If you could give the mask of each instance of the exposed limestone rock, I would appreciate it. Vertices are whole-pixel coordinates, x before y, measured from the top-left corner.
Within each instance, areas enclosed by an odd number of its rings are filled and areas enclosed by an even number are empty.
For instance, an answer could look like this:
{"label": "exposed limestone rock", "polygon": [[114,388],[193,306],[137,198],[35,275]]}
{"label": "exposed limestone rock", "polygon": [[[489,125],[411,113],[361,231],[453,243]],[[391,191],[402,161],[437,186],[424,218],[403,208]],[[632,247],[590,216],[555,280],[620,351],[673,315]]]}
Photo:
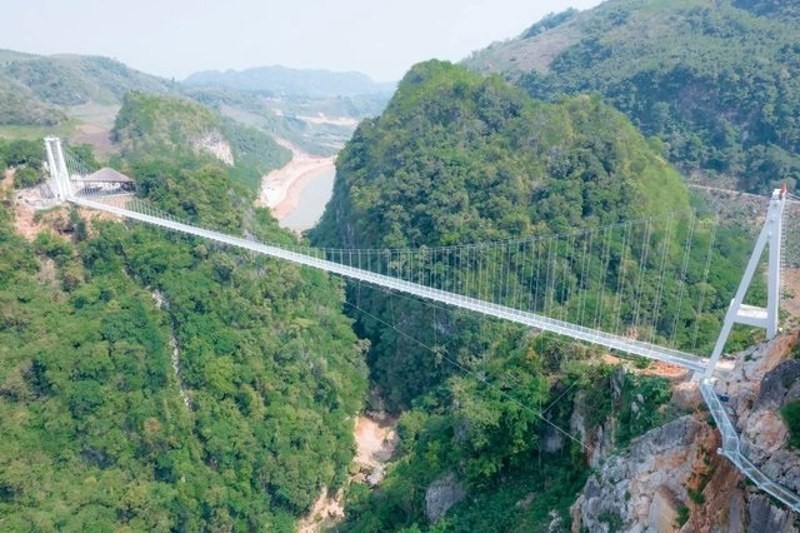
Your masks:
{"label": "exposed limestone rock", "polygon": [[757,462],[762,462],[785,445],[788,437],[788,429],[778,412],[773,409],[759,409],[754,412],[746,419],[746,423],[741,434],[745,441],[751,444],[751,449],[750,459]]}
{"label": "exposed limestone rock", "polygon": [[[742,438],[743,446],[748,458],[774,481],[800,494],[800,456],[794,451],[786,448],[788,440],[788,429],[779,412],[783,405],[800,397],[800,361],[785,359],[794,343],[796,335],[781,336],[738,355],[735,368],[742,372],[733,371],[721,374],[715,390],[730,396],[730,414]],[[756,519],[749,502],[757,493],[748,499],[749,524]],[[767,516],[757,507],[759,517]],[[776,512],[781,511],[783,507],[777,506]]]}
{"label": "exposed limestone rock", "polygon": [[[612,417],[602,424],[591,430],[587,430],[586,423],[586,410],[593,408],[585,403],[585,394],[581,391],[576,395],[575,404],[570,420],[571,433],[579,435],[581,440],[587,447],[587,460],[590,467],[597,468],[605,457],[613,453],[616,444],[616,419]],[[610,381],[613,403],[618,406],[621,397],[625,374],[625,367],[619,366],[611,373]]]}
{"label": "exposed limestone rock", "polygon": [[366,477],[366,482],[372,487],[376,487],[382,482],[385,477],[385,471],[382,465],[377,465]]}
{"label": "exposed limestone rock", "polygon": [[[709,463],[702,476],[696,477],[690,485],[698,491],[704,479],[707,483],[702,493],[705,502],[699,504],[692,501],[684,502],[689,512],[689,520],[681,530],[686,533],[712,531],[732,533],[744,533],[746,526],[746,501],[745,484],[739,471],[725,458],[712,452],[708,457]],[[714,451],[719,443],[717,431],[710,431],[709,436],[714,439],[705,445]],[[716,446],[707,446],[711,444]]]}
{"label": "exposed limestone rock", "polygon": [[672,403],[682,409],[696,409],[704,403],[697,384],[690,381],[679,383],[673,387]]}
{"label": "exposed limestone rock", "polygon": [[[173,330],[169,343],[171,350],[171,362],[173,370],[182,400],[187,409],[191,410],[192,406],[192,402],[181,377],[180,354],[180,349]],[[169,303],[161,291],[155,290],[152,294],[153,298],[156,303],[157,308],[165,310],[169,310]]]}
{"label": "exposed limestone rock", "polygon": [[579,440],[587,446],[587,459],[588,463],[591,468],[597,468],[601,463],[604,457],[608,456],[614,451],[615,445],[615,438],[616,420],[612,418],[590,431],[586,428],[584,409],[583,393],[581,391],[576,397],[576,406],[570,418],[570,425],[571,433],[579,435]]}
{"label": "exposed limestone rock", "polygon": [[453,473],[451,473],[433,482],[426,491],[426,516],[430,523],[434,523],[450,509],[454,505],[462,500],[466,495],[464,488],[458,481]]}
{"label": "exposed limestone rock", "polygon": [[[780,407],[800,396],[800,362],[792,360],[784,361],[797,335],[787,335],[753,347],[738,355],[732,370],[719,372],[719,380],[715,388],[716,392],[730,397],[726,409],[741,436],[743,448],[748,457],[772,480],[800,494],[800,455],[786,447],[788,430],[779,412]],[[727,506],[726,516],[720,516],[714,526],[727,523],[728,531],[768,532],[798,531],[794,524],[796,516],[781,505],[776,503],[761,492],[745,484],[743,480],[732,486],[711,488],[710,493],[715,495],[719,503],[725,502]],[[713,485],[724,470],[734,470],[726,460],[722,459],[727,468],[717,470],[709,485]],[[703,511],[713,513],[710,502]],[[741,480],[743,476],[737,472],[736,476]]]}
{"label": "exposed limestone rock", "polygon": [[548,533],[559,533],[564,531],[564,520],[558,512],[554,511],[550,511],[549,515],[550,521],[548,525]]}
{"label": "exposed limestone rock", "polygon": [[617,366],[611,374],[610,379],[612,394],[612,398],[615,404],[619,402],[621,398],[623,390],[626,372],[624,366]]}
{"label": "exposed limestone rock", "polygon": [[546,453],[555,453],[561,450],[564,445],[564,439],[561,434],[554,427],[547,425],[543,431],[542,440],[542,447]]}
{"label": "exposed limestone rock", "polygon": [[759,393],[754,406],[754,410],[770,408],[778,408],[789,402],[800,398],[800,365],[800,361],[792,359],[782,363],[766,374],[761,382]]}
{"label": "exposed limestone rock", "polygon": [[748,504],[749,524],[747,531],[749,533],[761,533],[765,532],[774,533],[785,533],[798,531],[792,524],[792,513],[787,510],[775,507],[766,496],[758,494],[750,496]]}
{"label": "exposed limestone rock", "polygon": [[[796,515],[744,481],[742,474],[725,458],[716,454],[719,443],[718,431],[706,423],[707,415],[686,416],[647,433],[632,442],[628,450],[619,455],[613,455],[613,423],[607,423],[600,429],[587,435],[584,425],[586,406],[575,410],[571,421],[573,430],[594,448],[588,458],[597,471],[587,482],[582,493],[572,508],[573,531],[664,531],[759,532],[780,533],[798,530]],[[752,348],[738,355],[736,362],[718,370],[717,393],[726,397],[725,407],[741,435],[747,454],[771,479],[800,494],[800,455],[787,447],[788,431],[779,411],[781,406],[800,397],[800,361],[785,361],[796,336],[785,336]],[[672,404],[689,409],[700,405],[696,382],[683,382],[675,386]]]}
{"label": "exposed limestone rock", "polygon": [[234,159],[231,147],[228,142],[219,131],[212,131],[194,143],[194,149],[200,152],[204,152],[212,155],[224,163],[230,166],[234,166]]}
{"label": "exposed limestone rock", "polygon": [[674,531],[678,518],[679,512],[682,502],[670,490],[665,487],[661,487],[656,492],[653,498],[647,520],[651,530],[659,532],[669,532]]}
{"label": "exposed limestone rock", "polygon": [[697,463],[702,461],[704,453],[700,444],[700,433],[710,431],[707,426],[692,416],[685,416],[658,428],[654,429],[632,442],[626,453],[608,458],[596,474],[588,480],[583,492],[573,507],[573,514],[579,521],[577,526],[586,528],[590,531],[609,531],[613,522],[618,521],[624,531],[673,531],[681,503],[687,499],[687,484],[695,473]]}

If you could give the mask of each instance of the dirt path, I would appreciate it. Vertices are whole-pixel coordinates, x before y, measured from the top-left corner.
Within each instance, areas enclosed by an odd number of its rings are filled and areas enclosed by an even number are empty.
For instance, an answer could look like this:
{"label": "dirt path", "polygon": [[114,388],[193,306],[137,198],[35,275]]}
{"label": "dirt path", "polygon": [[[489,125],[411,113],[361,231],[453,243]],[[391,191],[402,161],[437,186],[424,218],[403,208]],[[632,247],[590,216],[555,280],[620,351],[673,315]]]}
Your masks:
{"label": "dirt path", "polygon": [[335,171],[335,157],[322,157],[310,155],[283,139],[275,139],[279,144],[292,151],[292,160],[282,168],[271,172],[262,178],[261,192],[256,205],[270,208],[276,219],[280,221],[296,208],[303,191],[313,179],[323,176]]}

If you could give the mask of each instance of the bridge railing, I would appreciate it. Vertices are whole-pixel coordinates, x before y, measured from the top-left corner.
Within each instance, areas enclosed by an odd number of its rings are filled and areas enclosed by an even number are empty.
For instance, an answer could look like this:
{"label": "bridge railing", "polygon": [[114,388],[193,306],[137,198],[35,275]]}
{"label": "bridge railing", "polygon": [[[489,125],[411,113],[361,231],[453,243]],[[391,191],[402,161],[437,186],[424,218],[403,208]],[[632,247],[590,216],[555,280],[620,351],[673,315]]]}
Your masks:
{"label": "bridge railing", "polygon": [[701,382],[700,391],[722,436],[722,445],[719,452],[733,462],[736,467],[760,489],[766,492],[786,505],[796,512],[800,512],[800,497],[791,491],[773,481],[749,460],[745,453],[747,446],[740,438],[720,399],[714,391],[712,380],[705,379]]}
{"label": "bridge railing", "polygon": [[113,213],[120,216],[181,232],[206,238],[211,240],[279,258],[398,291],[522,324],[623,352],[648,358],[683,367],[698,372],[705,371],[707,360],[687,353],[573,324],[563,321],[485,301],[381,274],[338,263],[303,253],[234,236],[169,219],[162,218],[148,212],[141,213],[121,207],[105,204],[88,199],[72,197],[71,201],[77,204]]}
{"label": "bridge railing", "polygon": [[[459,307],[479,312],[621,351],[658,360],[700,372],[706,368],[707,360],[692,355],[550,318],[399,279],[271,245],[240,237],[236,237],[177,221],[172,216],[168,219],[159,217],[157,213],[139,212],[82,198],[73,197],[69,200],[76,204],[113,213],[120,216],[261,253],[325,271]],[[758,487],[794,510],[800,512],[800,497],[774,482],[746,457],[741,440],[721,401],[714,392],[712,380],[702,380],[700,387],[701,393],[722,435],[721,454],[729,458],[740,471]]]}

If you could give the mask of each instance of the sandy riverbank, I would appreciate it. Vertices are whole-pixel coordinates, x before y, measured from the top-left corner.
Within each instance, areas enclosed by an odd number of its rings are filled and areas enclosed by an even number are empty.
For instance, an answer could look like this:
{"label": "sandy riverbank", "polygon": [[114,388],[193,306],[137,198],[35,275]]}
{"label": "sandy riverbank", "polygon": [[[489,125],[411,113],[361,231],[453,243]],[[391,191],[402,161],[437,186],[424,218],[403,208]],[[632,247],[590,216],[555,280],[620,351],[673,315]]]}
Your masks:
{"label": "sandy riverbank", "polygon": [[278,139],[277,142],[292,151],[292,160],[282,168],[273,171],[263,177],[258,205],[269,207],[276,219],[280,221],[296,208],[303,190],[316,178],[335,172],[335,157],[325,157],[313,156],[303,151],[285,140]]}

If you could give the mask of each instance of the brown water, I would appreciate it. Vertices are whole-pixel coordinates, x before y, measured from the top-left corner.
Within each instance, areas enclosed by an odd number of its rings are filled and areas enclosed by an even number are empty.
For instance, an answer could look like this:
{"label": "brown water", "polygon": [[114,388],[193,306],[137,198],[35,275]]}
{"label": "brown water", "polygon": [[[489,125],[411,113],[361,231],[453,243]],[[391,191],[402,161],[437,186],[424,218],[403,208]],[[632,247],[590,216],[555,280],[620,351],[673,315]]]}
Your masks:
{"label": "brown water", "polygon": [[303,231],[309,229],[315,225],[323,214],[326,205],[332,194],[335,175],[335,171],[332,170],[309,181],[308,185],[304,188],[301,194],[296,208],[285,216],[281,222],[282,226],[295,231]]}

